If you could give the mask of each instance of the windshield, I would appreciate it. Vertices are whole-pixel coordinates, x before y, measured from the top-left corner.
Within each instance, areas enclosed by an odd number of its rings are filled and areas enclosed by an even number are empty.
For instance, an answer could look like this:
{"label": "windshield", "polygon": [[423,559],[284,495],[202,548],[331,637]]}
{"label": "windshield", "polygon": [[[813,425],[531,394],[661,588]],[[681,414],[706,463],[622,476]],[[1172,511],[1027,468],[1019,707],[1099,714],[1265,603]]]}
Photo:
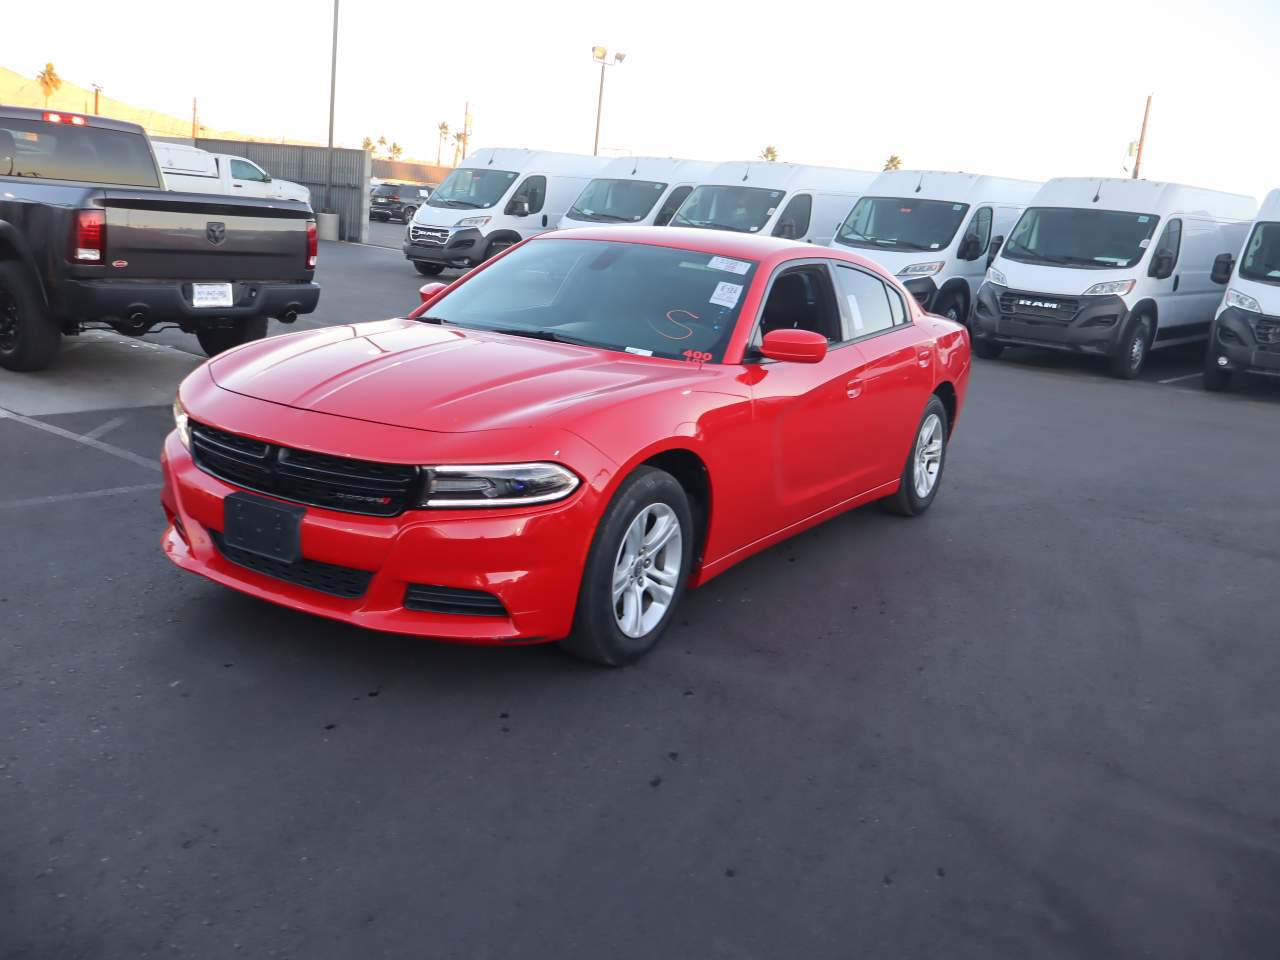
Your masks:
{"label": "windshield", "polygon": [[637,222],[643,220],[653,208],[667,186],[665,183],[622,179],[596,179],[589,184],[569,211],[569,216],[578,220],[601,222]]}
{"label": "windshield", "polygon": [[462,168],[454,170],[432,194],[427,202],[427,206],[453,208],[490,208],[500,200],[517,176],[516,172],[499,170]]}
{"label": "windshield", "polygon": [[1000,253],[1009,259],[1028,263],[1101,269],[1127,268],[1136,264],[1146,252],[1159,219],[1153,215],[1115,211],[1073,208],[1032,208],[1024,212]]}
{"label": "windshield", "polygon": [[759,232],[781,204],[786,191],[733,186],[699,186],[689,196],[671,221],[671,225],[748,232]]}
{"label": "windshield", "polygon": [[21,177],[128,186],[160,187],[159,174],[147,139],[143,134],[110,129],[10,118],[0,120],[0,177]]}
{"label": "windshield", "polygon": [[1280,223],[1272,222],[1261,222],[1256,224],[1242,255],[1239,272],[1240,276],[1261,282],[1280,285]]}
{"label": "windshield", "polygon": [[744,293],[751,281],[756,263],[665,247],[609,241],[546,239],[527,243],[466,280],[431,305],[429,320],[458,326],[585,345],[640,355],[701,362],[719,362],[737,322]]}
{"label": "windshield", "polygon": [[949,246],[968,209],[968,204],[934,200],[876,197],[863,197],[857,203],[840,229],[837,239],[842,244],[858,247],[910,250],[936,250]]}

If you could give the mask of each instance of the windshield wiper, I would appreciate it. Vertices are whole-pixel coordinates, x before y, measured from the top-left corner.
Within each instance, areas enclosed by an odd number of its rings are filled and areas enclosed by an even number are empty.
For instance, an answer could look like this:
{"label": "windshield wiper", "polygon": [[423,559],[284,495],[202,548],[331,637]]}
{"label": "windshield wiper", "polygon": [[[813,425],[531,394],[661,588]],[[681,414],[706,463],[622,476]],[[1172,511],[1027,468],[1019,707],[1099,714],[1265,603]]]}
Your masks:
{"label": "windshield wiper", "polygon": [[699,228],[715,229],[736,232],[750,232],[744,228],[729,224],[721,223],[709,220],[703,221],[687,220],[677,226],[687,224]]}
{"label": "windshield wiper", "polygon": [[439,204],[451,206],[449,207],[472,209],[480,208],[483,205],[468,201],[446,198],[439,198]]}
{"label": "windshield wiper", "polygon": [[[577,211],[576,215],[589,220],[600,222],[631,222],[632,218],[613,214],[603,213],[599,213],[587,214],[581,211]],[[575,215],[574,211],[571,211],[571,215]]]}
{"label": "windshield wiper", "polygon": [[552,330],[532,328],[511,328],[477,327],[472,329],[513,336],[529,338],[559,343],[600,348],[600,345],[593,342],[565,335]]}

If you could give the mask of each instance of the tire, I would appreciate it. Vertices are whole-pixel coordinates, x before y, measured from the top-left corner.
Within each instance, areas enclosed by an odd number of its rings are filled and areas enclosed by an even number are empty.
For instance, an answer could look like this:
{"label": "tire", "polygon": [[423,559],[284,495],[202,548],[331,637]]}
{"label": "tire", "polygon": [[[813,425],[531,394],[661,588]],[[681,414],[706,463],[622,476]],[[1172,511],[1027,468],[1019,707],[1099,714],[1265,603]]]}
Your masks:
{"label": "tire", "polygon": [[1131,319],[1123,337],[1109,358],[1109,366],[1111,375],[1119,379],[1134,379],[1141,373],[1150,347],[1153,325],[1150,318],[1144,314]]}
{"label": "tire", "polygon": [[932,312],[945,317],[964,326],[969,328],[969,308],[964,296],[953,290],[940,298],[938,303]]}
{"label": "tire", "polygon": [[1203,372],[1202,386],[1204,390],[1212,392],[1222,392],[1228,390],[1231,384],[1231,373],[1219,368],[1212,362],[1213,354],[1211,350],[1206,360]]}
{"label": "tire", "polygon": [[238,321],[233,327],[207,328],[197,329],[196,337],[206,355],[212,357],[236,346],[265,337],[268,323],[266,317]]}
{"label": "tire", "polygon": [[402,209],[401,218],[403,223],[408,224],[412,219],[417,208],[407,206]]}
{"label": "tire", "polygon": [[902,516],[918,516],[927,510],[937,495],[944,471],[949,428],[946,408],[938,397],[931,396],[917,428],[897,492],[881,500],[880,504],[887,512]]}
{"label": "tire", "polygon": [[47,315],[38,292],[31,282],[21,264],[14,261],[0,262],[0,367],[16,371],[34,371],[46,368],[56,359],[60,347],[61,332]]}
{"label": "tire", "polygon": [[437,276],[442,273],[445,268],[443,264],[438,264],[421,261],[412,261],[415,269],[421,276],[428,277]]}
{"label": "tire", "polygon": [[1001,357],[1004,350],[1004,345],[998,342],[981,338],[973,337],[971,341],[972,352],[981,359],[988,360],[995,360]]}
{"label": "tire", "polygon": [[517,243],[518,241],[507,239],[497,239],[490,242],[486,248],[482,263],[496,256]]}
{"label": "tire", "polygon": [[[626,478],[612,499],[599,524],[585,566],[571,634],[561,642],[562,648],[575,656],[597,664],[616,667],[633,662],[651,650],[661,637],[682,597],[691,563],[694,534],[691,510],[684,490],[670,473],[644,465]],[[677,531],[658,550],[647,553],[636,551],[637,537],[655,536],[665,522],[677,524]],[[656,610],[663,592],[667,593],[665,609]],[[635,553],[636,560],[628,565],[627,553]],[[654,579],[654,573],[663,573],[661,581]]]}

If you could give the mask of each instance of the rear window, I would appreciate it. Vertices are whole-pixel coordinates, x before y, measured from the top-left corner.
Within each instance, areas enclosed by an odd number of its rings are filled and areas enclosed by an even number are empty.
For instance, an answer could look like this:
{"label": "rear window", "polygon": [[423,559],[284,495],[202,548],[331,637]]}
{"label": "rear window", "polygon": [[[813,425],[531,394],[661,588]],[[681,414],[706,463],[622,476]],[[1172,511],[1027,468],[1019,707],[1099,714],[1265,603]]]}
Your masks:
{"label": "rear window", "polygon": [[31,120],[0,118],[0,176],[72,181],[107,185],[160,187],[159,176],[146,137],[138,133],[100,128],[71,126]]}
{"label": "rear window", "polygon": [[372,192],[372,196],[393,197],[398,197],[402,188],[398,185],[383,184],[375,187]]}

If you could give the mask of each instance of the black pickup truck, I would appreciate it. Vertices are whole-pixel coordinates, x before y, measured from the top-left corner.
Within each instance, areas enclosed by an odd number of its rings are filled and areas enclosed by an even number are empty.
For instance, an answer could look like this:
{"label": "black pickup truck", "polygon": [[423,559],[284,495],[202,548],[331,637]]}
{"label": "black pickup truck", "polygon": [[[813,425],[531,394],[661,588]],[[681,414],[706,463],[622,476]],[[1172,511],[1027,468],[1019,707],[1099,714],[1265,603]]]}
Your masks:
{"label": "black pickup truck", "polygon": [[269,317],[288,323],[317,307],[320,289],[313,281],[317,250],[315,217],[305,203],[167,191],[148,138],[140,126],[108,119],[0,105],[0,366],[15,370],[39,370],[55,360],[62,337],[91,328],[108,328],[137,337],[161,327],[174,326],[194,334],[209,355],[265,335]]}

